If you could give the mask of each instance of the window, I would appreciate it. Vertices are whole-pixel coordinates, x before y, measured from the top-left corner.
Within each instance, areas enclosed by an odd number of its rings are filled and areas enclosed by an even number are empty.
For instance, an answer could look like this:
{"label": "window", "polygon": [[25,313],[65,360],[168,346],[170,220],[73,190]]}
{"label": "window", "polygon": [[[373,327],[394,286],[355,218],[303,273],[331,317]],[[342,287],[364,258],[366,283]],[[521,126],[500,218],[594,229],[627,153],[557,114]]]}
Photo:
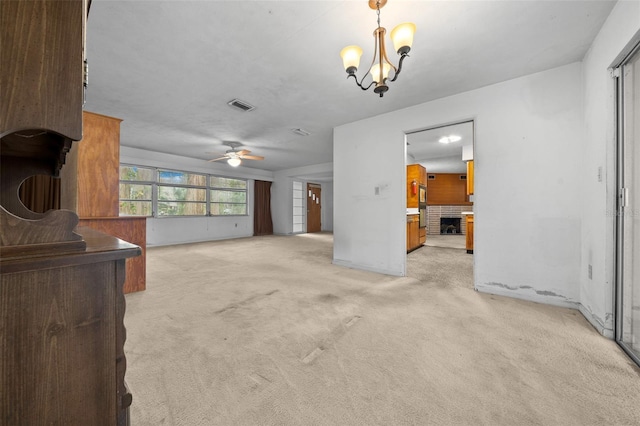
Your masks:
{"label": "window", "polygon": [[195,173],[130,165],[120,165],[120,215],[125,216],[154,216],[159,217],[182,216],[200,216],[247,215],[247,180],[228,178]]}
{"label": "window", "polygon": [[222,215],[247,215],[246,180],[226,178],[210,176],[210,191],[211,215],[215,216]]}
{"label": "window", "polygon": [[125,216],[151,216],[153,211],[152,208],[152,190],[155,179],[155,169],[132,166],[120,166],[119,207],[120,215]]}
{"label": "window", "polygon": [[203,216],[207,214],[206,207],[207,203],[206,196],[206,175],[166,170],[160,170],[158,175],[157,196],[158,216]]}
{"label": "window", "polygon": [[304,202],[302,182],[294,181],[293,184],[293,230],[292,228],[293,233],[300,233],[304,232],[304,225],[305,213],[303,203]]}

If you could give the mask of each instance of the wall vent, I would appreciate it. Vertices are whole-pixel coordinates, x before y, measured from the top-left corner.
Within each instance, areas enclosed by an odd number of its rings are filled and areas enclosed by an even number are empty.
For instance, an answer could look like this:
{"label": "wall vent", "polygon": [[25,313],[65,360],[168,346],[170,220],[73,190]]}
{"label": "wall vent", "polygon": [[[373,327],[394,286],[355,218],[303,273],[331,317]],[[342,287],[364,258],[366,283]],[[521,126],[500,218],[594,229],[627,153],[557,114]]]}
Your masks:
{"label": "wall vent", "polygon": [[254,110],[256,107],[244,101],[238,99],[234,99],[226,103],[230,106],[246,112]]}
{"label": "wall vent", "polygon": [[431,174],[429,175],[428,176],[428,180],[435,180],[436,178],[436,176],[432,174]]}

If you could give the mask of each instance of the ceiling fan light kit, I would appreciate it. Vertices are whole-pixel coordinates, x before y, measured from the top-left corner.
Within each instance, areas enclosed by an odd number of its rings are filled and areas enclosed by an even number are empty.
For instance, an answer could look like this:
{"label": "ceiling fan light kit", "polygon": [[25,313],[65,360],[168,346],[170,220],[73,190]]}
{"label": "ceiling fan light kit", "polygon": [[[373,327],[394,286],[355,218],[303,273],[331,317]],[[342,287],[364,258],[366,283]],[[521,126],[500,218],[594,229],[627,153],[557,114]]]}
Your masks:
{"label": "ceiling fan light kit", "polygon": [[[355,75],[358,69],[363,50],[358,46],[353,45],[343,48],[340,54],[342,58],[344,67],[349,77],[353,77],[357,85],[363,90],[367,90],[375,84],[374,92],[378,94],[381,98],[388,89],[387,83],[390,72],[393,68],[394,74],[390,82],[394,82],[401,72],[403,61],[407,57],[412,45],[416,27],[414,23],[404,23],[397,26],[391,31],[391,37],[396,51],[400,56],[399,62],[397,67],[390,62],[386,54],[385,39],[386,29],[380,26],[380,10],[387,2],[387,0],[368,0],[369,8],[376,10],[378,27],[374,30],[373,34],[375,41],[375,45],[374,56],[371,65],[360,81]],[[366,86],[363,84],[364,80],[370,72],[373,81]]]}
{"label": "ceiling fan light kit", "polygon": [[234,158],[229,158],[228,157],[227,162],[230,166],[235,167],[239,166],[241,163],[241,159],[236,157],[232,157]]}
{"label": "ceiling fan light kit", "polygon": [[264,160],[264,157],[260,156],[250,155],[251,151],[245,149],[241,150],[237,150],[237,148],[243,145],[239,142],[231,141],[226,141],[222,143],[232,148],[226,151],[224,155],[220,157],[213,159],[207,161],[212,162],[223,160],[226,160],[229,165],[233,167],[238,167],[242,162],[242,160]]}

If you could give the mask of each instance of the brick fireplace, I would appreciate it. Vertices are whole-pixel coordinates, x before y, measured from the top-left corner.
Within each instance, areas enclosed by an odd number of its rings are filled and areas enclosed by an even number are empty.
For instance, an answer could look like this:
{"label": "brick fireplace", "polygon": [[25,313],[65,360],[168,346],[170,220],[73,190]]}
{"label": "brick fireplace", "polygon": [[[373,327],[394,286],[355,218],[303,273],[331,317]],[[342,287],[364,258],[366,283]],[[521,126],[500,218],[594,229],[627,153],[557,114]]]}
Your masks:
{"label": "brick fireplace", "polygon": [[466,234],[466,222],[465,218],[462,214],[463,211],[471,211],[473,206],[465,205],[427,205],[427,235],[440,235],[441,233],[443,223],[455,223],[458,221],[448,220],[441,221],[441,218],[448,219],[459,219],[459,234]]}

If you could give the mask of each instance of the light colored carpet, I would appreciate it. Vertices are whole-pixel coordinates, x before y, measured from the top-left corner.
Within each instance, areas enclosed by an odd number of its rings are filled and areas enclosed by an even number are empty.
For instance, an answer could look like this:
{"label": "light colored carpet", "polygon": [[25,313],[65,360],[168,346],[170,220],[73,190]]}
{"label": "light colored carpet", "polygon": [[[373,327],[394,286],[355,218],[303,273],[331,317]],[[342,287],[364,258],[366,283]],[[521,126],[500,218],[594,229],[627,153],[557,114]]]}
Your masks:
{"label": "light colored carpet", "polygon": [[426,235],[426,241],[424,245],[432,247],[454,248],[461,249],[466,249],[466,235],[460,234],[442,234],[438,235]]}
{"label": "light colored carpet", "polygon": [[472,256],[456,249],[424,247],[409,254],[409,277],[391,277],[332,265],[332,236],[324,233],[293,236],[272,236],[147,249],[147,291],[127,295],[126,379],[133,395],[132,425],[607,425],[640,425],[640,371],[615,344],[594,331],[577,311],[478,293],[472,289]]}

